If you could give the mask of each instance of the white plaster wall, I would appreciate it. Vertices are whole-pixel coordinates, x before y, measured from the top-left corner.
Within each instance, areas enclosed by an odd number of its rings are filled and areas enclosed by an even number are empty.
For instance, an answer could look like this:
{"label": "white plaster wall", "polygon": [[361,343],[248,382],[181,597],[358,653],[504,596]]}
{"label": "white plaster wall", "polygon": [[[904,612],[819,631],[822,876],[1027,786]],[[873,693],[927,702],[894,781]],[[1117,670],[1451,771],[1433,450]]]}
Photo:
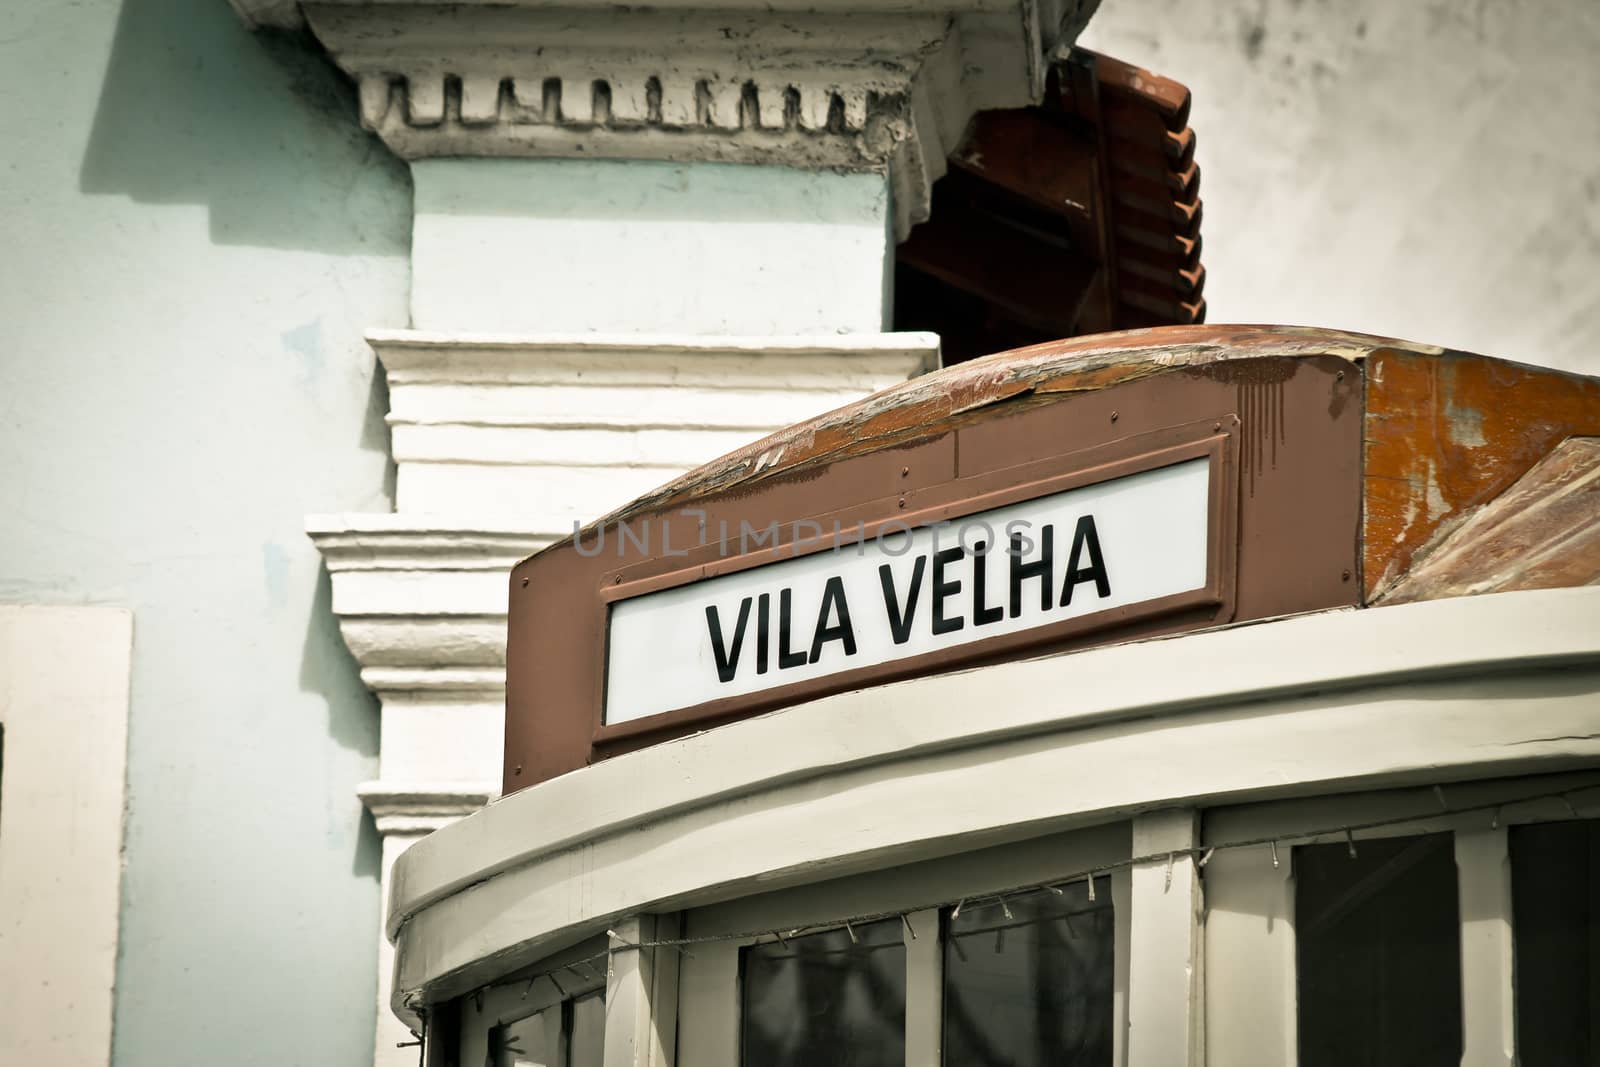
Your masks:
{"label": "white plaster wall", "polygon": [[887,179],[880,175],[798,171],[777,167],[706,163],[680,164],[635,161],[438,159],[414,162],[415,196],[413,324],[418,330],[551,333],[630,332],[755,335],[872,332],[884,329],[890,241]]}
{"label": "white plaster wall", "polygon": [[1595,374],[1600,370],[1600,193],[1600,7],[1592,0],[1213,0],[1104,0],[1081,43],[1180,80],[1193,90],[1203,201],[1209,321],[1314,324],[1391,335]]}
{"label": "white plaster wall", "polygon": [[374,1020],[373,936],[379,922],[379,842],[354,790],[376,773],[377,711],[340,639],[317,552],[302,531],[307,512],[388,510],[383,394],[362,329],[406,324],[409,194],[404,168],[356,127],[354,101],[321,59],[293,40],[251,36],[222,0],[15,0],[0,7],[0,324],[0,603],[113,604],[130,608],[135,624],[128,753],[128,809],[113,1051],[118,1067],[371,1063]]}

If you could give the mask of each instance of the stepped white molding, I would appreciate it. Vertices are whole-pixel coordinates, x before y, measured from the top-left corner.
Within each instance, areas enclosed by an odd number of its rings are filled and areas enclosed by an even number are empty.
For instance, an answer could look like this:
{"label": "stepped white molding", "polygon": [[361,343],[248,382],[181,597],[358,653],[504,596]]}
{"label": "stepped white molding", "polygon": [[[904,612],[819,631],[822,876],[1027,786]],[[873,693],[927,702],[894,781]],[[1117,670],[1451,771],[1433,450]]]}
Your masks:
{"label": "stepped white molding", "polygon": [[424,834],[472,813],[499,795],[498,784],[474,782],[393,782],[381,780],[365,783],[356,791],[374,817],[379,832],[383,834]]}
{"label": "stepped white molding", "polygon": [[444,699],[498,702],[503,695],[507,575],[513,564],[635,496],[773,430],[854,400],[938,365],[938,340],[929,333],[762,338],[629,336],[506,337],[379,331],[368,336],[388,375],[399,510],[396,514],[310,516],[306,530],[323,554],[332,581],[332,606],[366,684],[384,700],[422,692]]}
{"label": "stepped white molding", "polygon": [[507,571],[519,560],[555,541],[561,532],[503,520],[462,521],[442,516],[419,517],[400,514],[310,516],[306,531],[322,553],[332,581],[332,605],[347,645],[360,663],[363,681],[383,699],[390,694],[422,691],[478,695],[482,700],[499,700],[504,688],[504,636]]}
{"label": "stepped white molding", "polygon": [[528,529],[559,537],[712,458],[786,426],[938,366],[938,339],[932,334],[852,334],[820,337],[562,336],[453,335],[386,330],[368,335],[389,378],[397,509],[409,513],[496,513],[520,518]]}
{"label": "stepped white molding", "polygon": [[[499,794],[509,571],[516,562],[571,533],[573,522],[586,522],[708,460],[784,426],[854,400],[939,365],[938,337],[930,334],[850,334],[824,337],[514,336],[381,331],[368,335],[388,377],[397,513],[309,516],[306,527],[330,571],[332,607],[345,641],[381,705],[379,778],[358,789],[383,838],[383,890],[394,860],[425,835],[481,807]],[[377,953],[380,1005],[376,1065],[409,1063],[405,1028],[387,1011],[392,952],[381,938]]]}
{"label": "stepped white molding", "polygon": [[418,0],[314,0],[295,6],[280,0],[231,0],[251,25],[294,25],[302,16],[333,58],[359,85],[361,122],[404,159],[446,156],[603,158],[738,162],[888,172],[901,236],[927,215],[930,187],[973,113],[981,109],[1024,106],[1041,98],[1047,57],[1074,40],[1099,0],[872,0],[847,6],[838,0],[734,0],[713,5],[665,0],[645,8],[588,0],[469,0],[448,4]]}
{"label": "stepped white molding", "polygon": [[[509,571],[516,562],[571,533],[574,523],[588,521],[710,459],[779,428],[856,399],[938,365],[938,341],[931,333],[759,338],[597,335],[520,337],[379,331],[368,336],[389,378],[398,513],[310,516],[306,525],[330,572],[333,610],[365,683],[380,697],[383,718],[381,785],[397,777],[433,782],[442,774],[495,780],[505,680],[505,634]],[[451,732],[480,739],[474,763]]]}

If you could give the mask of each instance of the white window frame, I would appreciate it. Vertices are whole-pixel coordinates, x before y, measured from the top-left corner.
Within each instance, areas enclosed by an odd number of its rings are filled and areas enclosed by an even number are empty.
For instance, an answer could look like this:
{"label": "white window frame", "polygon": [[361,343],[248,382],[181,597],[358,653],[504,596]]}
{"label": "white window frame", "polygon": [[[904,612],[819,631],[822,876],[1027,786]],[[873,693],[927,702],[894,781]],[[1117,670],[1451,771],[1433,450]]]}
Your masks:
{"label": "white window frame", "polygon": [[0,999],[5,1017],[20,1024],[0,1026],[0,1063],[99,1065],[110,1064],[119,922],[133,618],[128,609],[109,607],[0,605],[0,722],[4,727],[4,767],[0,772]]}
{"label": "white window frame", "polygon": [[[939,907],[920,907],[929,903],[975,899],[1017,886],[1046,883],[1100,865],[1126,862],[1130,855],[1130,826],[1125,820],[944,858],[739,899],[684,913],[688,937],[721,937],[740,932],[754,936],[695,944],[679,965],[678,1058],[679,1064],[740,1064],[741,991],[739,984],[739,954],[745,946],[773,940],[773,934],[754,931],[784,931],[832,922],[841,916],[903,912],[911,927],[901,924],[906,950],[906,1063],[936,1065],[942,1061],[943,1011],[943,949]],[[1123,866],[1109,874],[1114,912],[1113,1064],[1126,1064],[1127,960],[1130,942],[1129,871]]]}
{"label": "white window frame", "polygon": [[[1403,822],[1351,832],[1356,841],[1439,832],[1452,833],[1459,892],[1463,1013],[1463,1065],[1510,1067],[1516,1062],[1511,879],[1508,855],[1508,828],[1513,825],[1600,817],[1600,774],[1589,772],[1328,796],[1207,810],[1201,840],[1206,845],[1284,835],[1277,843],[1278,865],[1272,866],[1272,844],[1217,850],[1204,868],[1203,934],[1208,971],[1203,1011],[1207,1062],[1240,1067],[1293,1067],[1298,1061],[1298,1010],[1292,849],[1298,845],[1346,842],[1342,831],[1309,838],[1293,836],[1315,830],[1416,816]],[[1547,792],[1572,794],[1572,806],[1560,799],[1508,804],[1496,810],[1445,815],[1444,808],[1475,807]]]}

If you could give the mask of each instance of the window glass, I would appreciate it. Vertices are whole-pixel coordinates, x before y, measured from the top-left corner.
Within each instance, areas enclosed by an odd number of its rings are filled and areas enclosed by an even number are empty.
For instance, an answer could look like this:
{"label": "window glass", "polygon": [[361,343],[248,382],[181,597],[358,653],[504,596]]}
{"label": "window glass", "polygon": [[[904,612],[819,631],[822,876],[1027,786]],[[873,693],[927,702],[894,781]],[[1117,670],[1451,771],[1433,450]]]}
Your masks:
{"label": "window glass", "polygon": [[1563,1067],[1600,1062],[1600,905],[1600,820],[1577,820],[1512,827],[1509,832],[1512,884],[1518,1058],[1523,1067]]}
{"label": "window glass", "polygon": [[550,1029],[558,1031],[560,1010],[560,1005],[493,1029],[490,1034],[492,1067],[567,1067],[558,1060],[557,1049],[551,1048]]}
{"label": "window glass", "polygon": [[1462,1052],[1461,970],[1458,891],[1452,834],[1433,834],[1359,841],[1354,859],[1345,843],[1295,847],[1295,920],[1298,984],[1299,1060],[1301,1067],[1458,1067]]}
{"label": "window glass", "polygon": [[842,929],[746,947],[740,954],[742,981],[742,1063],[752,1067],[904,1067],[905,952],[899,919],[854,926],[853,931]]}
{"label": "window glass", "polygon": [[490,1067],[603,1067],[605,1015],[603,991],[597,991],[551,1007],[521,1019],[495,1027],[490,1032]]}
{"label": "window glass", "polygon": [[1111,1065],[1115,934],[1110,879],[1099,878],[1095,902],[1089,902],[1086,884],[1079,883],[1058,894],[1047,891],[1010,896],[999,902],[964,905],[958,914],[944,913],[944,1067],[1094,1067]]}
{"label": "window glass", "polygon": [[604,1055],[605,1017],[605,1002],[603,989],[571,1001],[571,1023],[568,1067],[602,1067]]}

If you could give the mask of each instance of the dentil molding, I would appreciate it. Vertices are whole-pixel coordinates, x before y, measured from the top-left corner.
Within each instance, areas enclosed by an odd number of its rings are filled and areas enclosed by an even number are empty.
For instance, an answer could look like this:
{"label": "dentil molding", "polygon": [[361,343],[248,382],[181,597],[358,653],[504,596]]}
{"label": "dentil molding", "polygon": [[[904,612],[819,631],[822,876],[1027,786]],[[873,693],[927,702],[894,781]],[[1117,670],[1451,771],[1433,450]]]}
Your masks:
{"label": "dentil molding", "polygon": [[835,0],[726,0],[715,6],[672,0],[641,7],[572,0],[470,0],[449,4],[402,0],[231,0],[249,25],[306,25],[359,87],[361,121],[404,159],[444,156],[560,157],[742,162],[889,173],[900,237],[927,215],[930,187],[975,111],[1036,103],[1043,92],[1046,61],[1055,49],[1072,43],[1099,0],[875,0],[847,5]]}

